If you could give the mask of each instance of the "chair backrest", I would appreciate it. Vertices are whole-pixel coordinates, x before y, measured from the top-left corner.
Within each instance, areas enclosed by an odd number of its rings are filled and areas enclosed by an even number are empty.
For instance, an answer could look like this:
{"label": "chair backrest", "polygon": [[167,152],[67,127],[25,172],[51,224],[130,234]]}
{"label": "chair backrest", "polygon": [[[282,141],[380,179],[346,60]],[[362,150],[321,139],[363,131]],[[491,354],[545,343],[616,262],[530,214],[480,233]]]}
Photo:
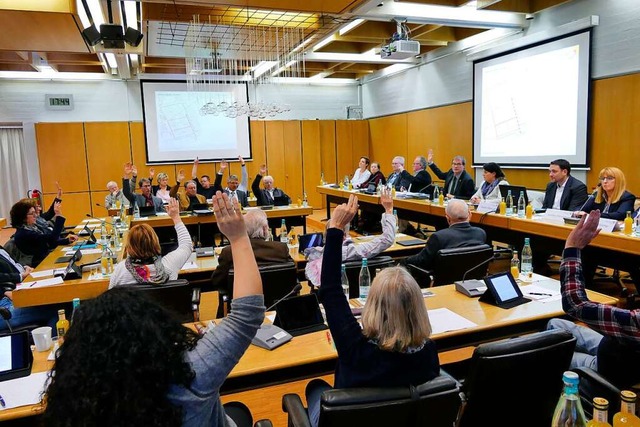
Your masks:
{"label": "chair backrest", "polygon": [[562,373],[568,369],[575,347],[576,340],[570,332],[562,330],[549,330],[528,335],[479,345],[475,350],[471,359],[469,369],[462,388],[466,398],[466,404],[460,418],[459,426],[478,426],[490,419],[492,425],[506,425],[521,423],[526,419],[526,425],[539,426],[551,424],[551,419],[562,389]]}
{"label": "chair backrest", "polygon": [[[349,281],[349,298],[359,298],[359,275],[361,268],[362,260],[357,260],[355,261],[351,261],[345,262],[345,266],[347,277]],[[367,260],[372,282],[376,274],[376,270],[385,268],[394,265],[393,259],[389,256],[378,256]]]}
{"label": "chair backrest", "polygon": [[[493,257],[493,250],[491,246],[487,244],[486,244],[439,250],[434,261],[433,276],[433,286],[437,286],[450,284],[458,280],[462,280],[466,272],[484,261]],[[488,267],[488,262],[466,273],[465,279],[479,279],[485,277]]]}
{"label": "chair backrest", "polygon": [[183,323],[192,322],[199,319],[200,289],[191,287],[188,281],[183,279],[177,279],[161,284],[152,284],[146,283],[125,285],[130,289],[135,291],[144,292],[146,296],[153,300],[169,311],[175,314],[176,318]]}
{"label": "chair backrest", "polygon": [[447,375],[440,375],[432,380],[416,387],[412,391],[409,387],[395,388],[368,388],[334,389],[322,392],[319,426],[345,426],[356,427],[385,426],[404,427],[422,426],[429,427],[441,426],[451,427],[456,418],[461,402],[459,391],[459,383]]}
{"label": "chair backrest", "polygon": [[[258,267],[262,281],[265,305],[266,307],[270,307],[274,302],[283,297],[293,289],[298,283],[296,266],[294,262],[285,262],[287,263],[260,266]],[[229,289],[233,289],[234,268],[229,270],[228,280],[229,282]]]}
{"label": "chair backrest", "polygon": [[6,252],[10,255],[13,260],[22,265],[27,265],[31,266],[33,263],[33,255],[26,254],[20,250],[17,246],[13,237],[13,235],[3,246]]}

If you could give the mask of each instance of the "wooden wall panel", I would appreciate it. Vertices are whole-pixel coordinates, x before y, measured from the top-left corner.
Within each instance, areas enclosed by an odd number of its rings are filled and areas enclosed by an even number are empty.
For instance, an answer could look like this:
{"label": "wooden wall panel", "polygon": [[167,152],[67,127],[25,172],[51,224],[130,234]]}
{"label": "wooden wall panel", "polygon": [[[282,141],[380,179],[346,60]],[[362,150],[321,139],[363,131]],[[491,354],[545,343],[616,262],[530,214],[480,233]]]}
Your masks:
{"label": "wooden wall panel", "polygon": [[[90,193],[91,201],[92,215],[98,217],[103,217],[108,215],[108,211],[103,207],[97,206],[96,203],[98,203],[104,207],[105,198],[109,192],[105,189],[100,191],[91,191]],[[118,185],[120,186],[120,182]]]}
{"label": "wooden wall panel", "polygon": [[350,120],[347,122],[351,125],[352,141],[352,158],[355,160],[354,171],[361,156],[369,157],[370,148],[369,147],[370,143],[368,122],[364,120]]}
{"label": "wooden wall panel", "polygon": [[250,124],[252,151],[252,156],[253,160],[251,162],[247,162],[247,168],[250,182],[247,188],[250,188],[252,180],[259,171],[260,164],[266,164],[266,132],[265,121],[251,121]]}
{"label": "wooden wall panel", "polygon": [[336,128],[336,157],[337,179],[342,180],[346,174],[351,178],[358,164],[358,159],[355,159],[353,155],[353,139],[352,128],[347,120],[338,120],[335,122]]}
{"label": "wooden wall panel", "polygon": [[550,180],[548,170],[538,170],[516,169],[503,169],[507,181],[513,185],[520,185],[525,186],[529,189],[535,189],[544,191]]}
{"label": "wooden wall panel", "polygon": [[89,185],[84,136],[83,123],[36,123],[35,127],[42,191],[46,194],[54,194],[58,191],[54,183],[58,181],[65,193],[84,192],[89,191]]}
{"label": "wooden wall panel", "polygon": [[387,177],[391,172],[391,162],[394,156],[401,156],[407,158],[408,153],[407,138],[407,114],[400,114],[370,120],[370,135],[371,143],[370,148],[371,160],[380,163],[380,168],[383,174]]}
{"label": "wooden wall panel", "polygon": [[[337,179],[337,166],[336,140],[335,121],[329,120],[322,120],[320,123],[320,139],[321,149],[322,171],[324,174],[325,181],[328,183],[335,183]],[[317,177],[319,183],[320,176]]]}
{"label": "wooden wall panel", "polygon": [[85,123],[85,135],[89,176],[89,185],[92,190],[105,189],[107,182],[113,180],[119,183],[121,177],[124,163],[131,161],[131,144],[130,140],[129,127],[127,122],[94,122],[92,123]]}
{"label": "wooden wall panel", "polygon": [[627,189],[636,195],[640,195],[640,177],[637,171],[637,162],[640,157],[640,73],[595,81],[593,85],[593,111],[591,125],[590,163],[592,168],[587,174],[587,187],[592,188],[598,183],[599,173],[602,168],[609,166],[614,166],[619,168],[624,172],[627,183]]}
{"label": "wooden wall panel", "polygon": [[[71,193],[63,192],[61,210],[62,208],[62,214],[66,219],[65,226],[69,226],[79,224],[85,218],[87,213],[92,213],[92,204],[90,194],[89,192],[79,192]],[[44,199],[45,209],[48,209],[55,197],[55,194],[45,194]],[[102,201],[104,203],[104,197]]]}
{"label": "wooden wall panel", "polygon": [[274,186],[282,188],[286,193],[285,166],[284,126],[284,121],[265,121],[266,162],[268,170],[268,174],[272,176],[274,180]]}
{"label": "wooden wall panel", "polygon": [[303,159],[303,176],[304,188],[307,194],[309,204],[314,207],[318,208],[323,206],[324,199],[316,190],[316,186],[319,185],[319,179],[321,171],[321,163],[320,128],[320,121],[301,121],[302,135],[302,142],[301,140]]}
{"label": "wooden wall panel", "polygon": [[300,121],[285,121],[283,124],[284,146],[285,160],[284,165],[286,193],[291,197],[293,203],[296,204],[298,199],[302,200],[303,194],[303,178],[304,170],[302,166],[303,162],[301,140],[301,126]]}

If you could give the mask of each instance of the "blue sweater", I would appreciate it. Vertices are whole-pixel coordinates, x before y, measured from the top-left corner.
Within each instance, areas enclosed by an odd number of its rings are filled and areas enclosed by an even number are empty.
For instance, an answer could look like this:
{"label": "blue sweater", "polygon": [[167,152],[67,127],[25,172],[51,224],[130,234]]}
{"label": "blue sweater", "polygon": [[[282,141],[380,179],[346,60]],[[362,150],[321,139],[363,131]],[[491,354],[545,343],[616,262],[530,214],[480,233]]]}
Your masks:
{"label": "blue sweater", "polygon": [[364,387],[388,387],[418,385],[435,378],[439,373],[439,363],[436,345],[432,340],[428,340],[422,349],[414,353],[404,353],[382,350],[363,335],[361,328],[351,311],[341,287],[341,268],[343,232],[334,228],[327,230],[327,237],[324,251],[319,296],[324,306],[329,327],[333,337],[338,354],[338,359],[335,375],[335,388]]}

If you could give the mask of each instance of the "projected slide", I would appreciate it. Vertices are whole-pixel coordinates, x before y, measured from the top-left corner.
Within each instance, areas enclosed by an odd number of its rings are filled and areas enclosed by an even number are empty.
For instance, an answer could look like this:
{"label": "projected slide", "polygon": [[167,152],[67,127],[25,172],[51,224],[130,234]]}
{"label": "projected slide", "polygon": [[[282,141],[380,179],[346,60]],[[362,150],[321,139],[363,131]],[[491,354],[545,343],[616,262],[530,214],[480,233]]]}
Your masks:
{"label": "projected slide", "polygon": [[206,115],[201,112],[202,106],[208,102],[220,103],[247,102],[247,89],[245,84],[218,85],[215,92],[196,92],[188,91],[185,83],[175,82],[142,81],[142,86],[145,133],[148,163],[192,162],[195,157],[205,160],[237,158],[238,154],[250,159],[249,121],[246,116],[231,118],[220,115]]}
{"label": "projected slide", "polygon": [[476,63],[474,67],[474,163],[480,164],[491,161],[503,164],[547,165],[552,159],[565,158],[575,164],[586,164],[586,147],[589,79],[588,68],[589,33],[574,36]]}

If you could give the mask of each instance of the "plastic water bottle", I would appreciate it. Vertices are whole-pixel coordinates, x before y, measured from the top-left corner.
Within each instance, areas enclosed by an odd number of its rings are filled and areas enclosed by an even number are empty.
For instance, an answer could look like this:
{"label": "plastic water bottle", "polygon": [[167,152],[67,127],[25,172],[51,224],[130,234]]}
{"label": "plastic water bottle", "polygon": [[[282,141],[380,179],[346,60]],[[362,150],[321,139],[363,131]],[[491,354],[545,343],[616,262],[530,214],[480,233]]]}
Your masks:
{"label": "plastic water bottle", "polygon": [[586,427],[586,418],[580,400],[578,389],[579,379],[578,374],[567,370],[563,375],[564,388],[554,412],[551,425],[553,427]]}
{"label": "plastic water bottle", "polygon": [[104,221],[101,222],[100,235],[100,240],[103,245],[105,245],[107,244],[109,240],[107,231],[106,222]]}
{"label": "plastic water bottle", "polygon": [[359,298],[363,304],[368,297],[371,282],[370,273],[368,267],[368,262],[367,258],[362,258],[362,264],[361,269],[359,275]]}
{"label": "plastic water bottle", "polygon": [[508,190],[508,192],[506,200],[506,215],[509,216],[513,215],[515,210],[511,190]]}
{"label": "plastic water bottle", "polygon": [[75,314],[79,310],[80,304],[80,299],[76,297],[72,300],[73,306],[71,318],[70,322],[73,323]]}
{"label": "plastic water bottle", "polygon": [[348,278],[346,272],[346,268],[345,264],[342,264],[341,269],[341,283],[343,291],[347,299],[349,299],[349,289],[350,291]]}
{"label": "plastic water bottle", "polygon": [[102,249],[101,260],[101,272],[104,277],[108,276],[111,273],[110,268],[111,259],[108,247],[107,245],[103,245]]}
{"label": "plastic water bottle", "polygon": [[532,261],[532,250],[530,244],[530,239],[525,237],[525,241],[521,256],[521,273],[523,281],[531,281],[533,272]]}
{"label": "plastic water bottle", "polygon": [[440,190],[438,185],[436,184],[434,185],[433,196],[433,200],[435,203],[439,203]]}
{"label": "plastic water bottle", "polygon": [[140,217],[140,211],[137,202],[137,200],[134,200],[134,208],[133,206],[134,219],[139,219]]}
{"label": "plastic water bottle", "polygon": [[525,216],[526,205],[525,201],[524,192],[520,190],[520,194],[518,199],[517,210],[517,216],[520,218],[524,218]]}
{"label": "plastic water bottle", "polygon": [[305,191],[303,194],[303,201],[302,206],[306,208],[307,206],[308,208],[308,201],[307,194]]}
{"label": "plastic water bottle", "polygon": [[286,225],[284,217],[281,221],[280,240],[280,242],[287,244],[289,243],[289,240]]}

